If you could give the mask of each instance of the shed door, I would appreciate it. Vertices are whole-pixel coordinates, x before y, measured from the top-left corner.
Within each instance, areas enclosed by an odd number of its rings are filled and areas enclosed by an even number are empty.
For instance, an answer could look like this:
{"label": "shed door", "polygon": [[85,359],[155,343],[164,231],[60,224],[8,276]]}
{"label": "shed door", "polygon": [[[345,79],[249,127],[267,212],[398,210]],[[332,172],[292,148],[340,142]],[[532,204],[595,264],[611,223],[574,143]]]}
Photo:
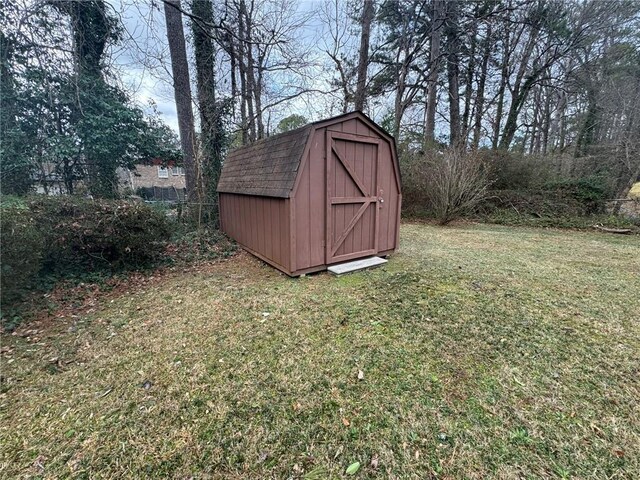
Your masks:
{"label": "shed door", "polygon": [[326,212],[327,216],[326,249],[326,263],[330,264],[377,253],[378,209],[378,139],[331,131],[327,131],[326,143],[327,203]]}

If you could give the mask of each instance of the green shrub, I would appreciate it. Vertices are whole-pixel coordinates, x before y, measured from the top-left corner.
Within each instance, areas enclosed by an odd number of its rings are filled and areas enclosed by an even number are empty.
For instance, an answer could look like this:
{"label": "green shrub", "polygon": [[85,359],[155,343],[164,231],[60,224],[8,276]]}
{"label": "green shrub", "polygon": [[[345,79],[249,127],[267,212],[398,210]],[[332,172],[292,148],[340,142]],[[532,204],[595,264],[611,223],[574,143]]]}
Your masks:
{"label": "green shrub", "polygon": [[542,157],[530,155],[526,155],[504,151],[482,150],[477,153],[485,159],[485,163],[491,166],[491,177],[493,181],[493,188],[499,190],[526,190],[537,189],[546,183],[554,180],[557,176],[553,170],[553,160],[549,157]]}
{"label": "green shrub", "polygon": [[40,229],[45,241],[43,260],[43,268],[46,273],[66,274],[71,273],[81,273],[96,269],[114,270],[128,268],[140,268],[152,263],[164,250],[165,243],[170,237],[169,223],[164,213],[140,202],[93,200],[74,197],[40,197],[29,200],[28,205],[35,222]]}
{"label": "green shrub", "polygon": [[587,214],[587,210],[581,202],[559,190],[492,190],[477,210],[480,214],[490,214],[495,210],[509,209],[518,215],[537,217],[568,216],[579,216]]}
{"label": "green shrub", "polygon": [[8,305],[22,296],[29,287],[40,269],[43,246],[43,237],[30,214],[29,210],[23,205],[3,202],[0,212],[0,241],[1,249],[0,276],[1,300],[2,305]]}
{"label": "green shrub", "polygon": [[575,199],[583,205],[587,214],[601,213],[604,209],[604,203],[611,195],[611,188],[606,178],[600,175],[592,175],[576,179],[562,180],[551,182],[544,185],[544,190],[560,192],[563,196]]}

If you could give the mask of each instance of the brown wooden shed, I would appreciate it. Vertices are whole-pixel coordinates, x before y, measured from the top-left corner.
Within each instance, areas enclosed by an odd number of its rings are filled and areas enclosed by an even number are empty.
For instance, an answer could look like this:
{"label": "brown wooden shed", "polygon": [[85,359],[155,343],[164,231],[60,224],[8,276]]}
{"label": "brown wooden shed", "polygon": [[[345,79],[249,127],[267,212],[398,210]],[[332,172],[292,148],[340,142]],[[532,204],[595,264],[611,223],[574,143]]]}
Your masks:
{"label": "brown wooden shed", "polygon": [[292,131],[270,137],[231,151],[224,163],[218,187],[221,229],[251,253],[291,276],[322,270],[333,264],[374,255],[388,255],[398,247],[401,200],[400,175],[394,139],[364,114],[353,112],[307,125]]}

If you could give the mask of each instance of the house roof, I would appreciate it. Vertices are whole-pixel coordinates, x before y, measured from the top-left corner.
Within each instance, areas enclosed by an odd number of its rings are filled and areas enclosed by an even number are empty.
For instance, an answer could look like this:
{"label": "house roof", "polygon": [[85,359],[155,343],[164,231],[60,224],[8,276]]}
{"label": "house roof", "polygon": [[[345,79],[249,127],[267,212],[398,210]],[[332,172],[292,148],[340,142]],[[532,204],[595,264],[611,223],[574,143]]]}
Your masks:
{"label": "house roof", "polygon": [[310,124],[303,127],[263,139],[246,146],[238,148],[230,152],[225,160],[217,188],[217,192],[234,193],[287,198],[294,186],[299,166],[312,126]]}
{"label": "house roof", "polygon": [[296,178],[310,133],[313,129],[342,121],[351,117],[357,117],[361,119],[385,138],[393,143],[393,138],[386,133],[382,128],[360,111],[343,114],[335,117],[314,122],[294,130],[262,139],[251,144],[232,150],[225,159],[217,189],[221,193],[232,193],[285,198],[289,198],[296,182]]}

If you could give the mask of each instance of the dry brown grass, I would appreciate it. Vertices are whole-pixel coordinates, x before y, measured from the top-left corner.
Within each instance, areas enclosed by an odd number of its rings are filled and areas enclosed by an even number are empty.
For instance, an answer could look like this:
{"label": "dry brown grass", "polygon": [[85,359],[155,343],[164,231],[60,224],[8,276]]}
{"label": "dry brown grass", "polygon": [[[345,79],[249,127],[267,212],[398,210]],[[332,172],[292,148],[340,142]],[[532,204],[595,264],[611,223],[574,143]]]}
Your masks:
{"label": "dry brown grass", "polygon": [[401,250],[385,268],[338,278],[323,274],[290,280],[246,254],[199,270],[158,278],[131,291],[108,297],[86,314],[61,319],[45,328],[23,326],[18,334],[3,338],[0,450],[0,477],[143,478],[342,478],[349,463],[360,461],[359,478],[637,478],[640,474],[640,326],[640,243],[637,238],[488,226],[442,227],[403,225]]}

